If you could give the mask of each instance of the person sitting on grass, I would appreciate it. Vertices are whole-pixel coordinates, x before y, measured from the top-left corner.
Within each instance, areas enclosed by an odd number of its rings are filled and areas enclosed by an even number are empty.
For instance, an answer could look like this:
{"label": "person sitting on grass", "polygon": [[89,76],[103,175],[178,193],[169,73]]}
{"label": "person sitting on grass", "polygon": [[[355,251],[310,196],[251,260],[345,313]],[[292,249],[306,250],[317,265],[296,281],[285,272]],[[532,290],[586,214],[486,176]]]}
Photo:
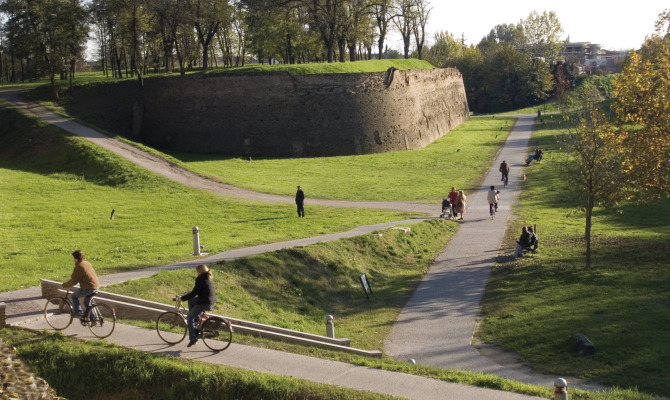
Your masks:
{"label": "person sitting on grass", "polygon": [[528,248],[531,244],[531,236],[528,230],[528,227],[524,226],[522,229],[522,232],[515,248],[514,257],[522,257],[524,248]]}

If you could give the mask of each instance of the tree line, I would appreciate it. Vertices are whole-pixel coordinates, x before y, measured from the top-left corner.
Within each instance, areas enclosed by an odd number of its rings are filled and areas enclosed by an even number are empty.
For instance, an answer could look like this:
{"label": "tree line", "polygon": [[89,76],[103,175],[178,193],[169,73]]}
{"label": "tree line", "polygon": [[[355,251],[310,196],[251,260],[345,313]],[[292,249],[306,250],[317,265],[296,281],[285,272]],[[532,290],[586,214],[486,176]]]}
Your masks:
{"label": "tree line", "polygon": [[404,57],[409,58],[412,42],[420,53],[426,38],[425,30],[431,9],[427,0],[89,0],[1,0],[0,4],[2,75],[5,80],[13,81],[46,76],[70,75],[74,73],[74,62],[83,58],[88,37],[95,38],[103,71],[114,77],[145,74],[151,70],[170,73],[177,69],[182,73],[197,66],[204,69],[220,65],[244,65],[249,53],[261,60],[278,60],[283,63],[372,59],[374,44],[378,57],[382,58],[386,37],[394,30],[400,31],[404,44]]}

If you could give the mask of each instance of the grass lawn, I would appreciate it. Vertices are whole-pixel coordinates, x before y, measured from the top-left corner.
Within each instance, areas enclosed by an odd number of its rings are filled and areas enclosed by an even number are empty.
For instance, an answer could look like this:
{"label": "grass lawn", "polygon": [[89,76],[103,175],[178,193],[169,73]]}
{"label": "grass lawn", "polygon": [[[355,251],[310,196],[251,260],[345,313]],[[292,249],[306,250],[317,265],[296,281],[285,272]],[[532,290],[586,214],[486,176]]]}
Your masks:
{"label": "grass lawn", "polygon": [[[353,347],[382,350],[383,342],[399,312],[424,274],[458,226],[453,221],[433,220],[412,225],[409,233],[396,229],[325,243],[267,253],[211,266],[219,298],[213,313],[324,335],[325,315],[335,315],[337,336],[351,338]],[[169,304],[173,294],[191,291],[196,273],[192,270],[162,271],[155,276],[108,286],[108,291]],[[375,294],[373,301],[366,299],[358,279],[362,273],[366,273]]]}
{"label": "grass lawn", "polygon": [[[637,387],[640,391],[670,397],[670,344],[667,333],[670,328],[670,260],[670,202],[666,199],[648,206],[625,202],[615,211],[596,209],[593,227],[593,267],[585,270],[583,231],[585,221],[583,212],[570,206],[576,202],[575,190],[560,172],[559,165],[564,158],[554,136],[561,134],[554,122],[561,116],[545,117],[546,126],[537,126],[533,141],[545,149],[545,159],[525,169],[527,180],[517,212],[519,218],[512,225],[506,240],[509,254],[523,224],[537,224],[541,246],[539,252],[529,257],[517,260],[506,260],[495,267],[482,305],[485,318],[478,334],[486,341],[497,343],[514,352],[535,369],[558,375],[572,375],[625,388]],[[599,348],[595,355],[580,357],[571,347],[568,340],[573,333],[583,333]]]}
{"label": "grass lawn", "polygon": [[418,150],[368,155],[316,158],[276,159],[254,159],[252,163],[238,157],[169,152],[170,156],[176,159],[187,168],[229,184],[262,192],[286,194],[286,190],[300,184],[308,197],[316,198],[358,200],[419,200],[435,202],[446,195],[452,186],[469,191],[486,170],[491,169],[491,161],[504,143],[514,123],[514,118],[474,117],[425,148]]}
{"label": "grass lawn", "polygon": [[[224,197],[198,191],[169,181],[139,168],[127,161],[80,138],[68,135],[52,126],[46,126],[11,109],[0,108],[0,149],[0,223],[5,228],[0,231],[0,292],[39,284],[39,277],[65,281],[72,269],[71,251],[83,249],[100,275],[152,265],[159,265],[192,258],[192,227],[198,225],[201,233],[201,241],[211,253],[242,247],[344,231],[360,225],[407,219],[408,213],[307,206],[308,218],[297,219],[293,204],[269,204]],[[110,217],[112,209],[116,210],[112,221]]]}

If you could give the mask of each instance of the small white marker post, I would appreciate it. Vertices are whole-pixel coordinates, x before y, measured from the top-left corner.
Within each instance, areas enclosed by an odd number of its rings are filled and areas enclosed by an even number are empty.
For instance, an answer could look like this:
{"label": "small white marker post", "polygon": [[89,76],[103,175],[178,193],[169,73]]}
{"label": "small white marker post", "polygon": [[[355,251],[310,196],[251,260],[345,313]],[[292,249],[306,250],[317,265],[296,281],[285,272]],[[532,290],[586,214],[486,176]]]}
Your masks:
{"label": "small white marker post", "polygon": [[193,233],[193,249],[194,253],[193,254],[197,256],[201,255],[200,251],[199,230],[197,226],[194,226],[192,231]]}

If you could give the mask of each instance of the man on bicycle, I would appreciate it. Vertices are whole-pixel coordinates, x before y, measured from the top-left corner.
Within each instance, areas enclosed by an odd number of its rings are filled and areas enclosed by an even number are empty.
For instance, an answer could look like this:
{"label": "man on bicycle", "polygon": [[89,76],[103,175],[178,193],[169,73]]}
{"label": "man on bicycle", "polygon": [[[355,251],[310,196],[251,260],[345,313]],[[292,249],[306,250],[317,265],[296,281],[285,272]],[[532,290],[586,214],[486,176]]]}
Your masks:
{"label": "man on bicycle", "polygon": [[209,270],[206,265],[202,264],[196,267],[196,271],[198,275],[195,280],[195,285],[192,291],[187,294],[178,297],[182,300],[188,300],[189,310],[187,317],[187,325],[189,333],[189,342],[187,347],[191,347],[198,342],[196,325],[202,313],[212,309],[217,299],[215,288],[212,278],[212,274]]}
{"label": "man on bicycle", "polygon": [[84,254],[81,250],[77,250],[72,253],[75,266],[69,281],[63,283],[61,287],[66,288],[72,287],[77,284],[80,285],[79,289],[74,290],[71,295],[73,306],[73,310],[76,316],[83,317],[84,313],[81,308],[79,298],[84,298],[84,306],[88,312],[92,296],[98,292],[99,285],[97,276],[91,264],[87,262]]}
{"label": "man on bicycle", "polygon": [[503,160],[503,161],[500,165],[499,170],[501,173],[502,174],[501,181],[505,182],[508,178],[508,176],[510,169],[509,165],[507,164],[505,160]]}

